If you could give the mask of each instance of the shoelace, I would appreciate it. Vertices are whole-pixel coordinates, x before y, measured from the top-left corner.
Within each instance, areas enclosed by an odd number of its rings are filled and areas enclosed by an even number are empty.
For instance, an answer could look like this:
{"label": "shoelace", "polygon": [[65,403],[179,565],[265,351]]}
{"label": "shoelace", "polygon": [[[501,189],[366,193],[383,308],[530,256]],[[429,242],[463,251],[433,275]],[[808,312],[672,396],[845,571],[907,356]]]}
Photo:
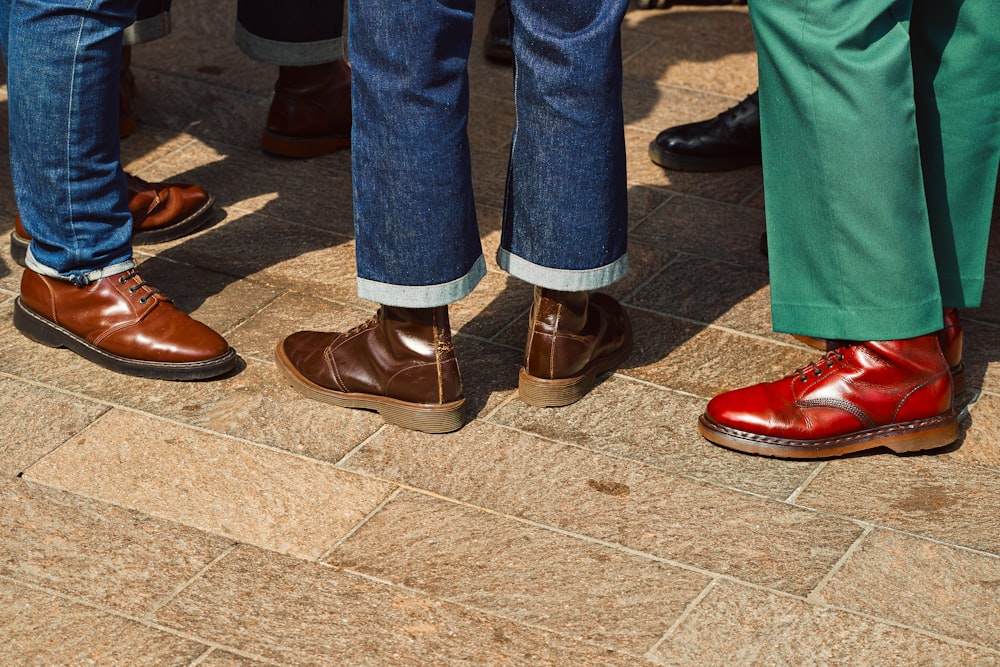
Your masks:
{"label": "shoelace", "polygon": [[159,289],[155,288],[145,281],[138,275],[134,268],[129,270],[119,277],[118,282],[124,286],[131,278],[135,278],[140,282],[128,288],[130,293],[134,294],[141,288],[145,287],[150,291],[139,298],[139,303],[144,304],[151,298],[157,294],[162,294]]}
{"label": "shoelace", "polygon": [[840,348],[828,352],[820,359],[811,363],[806,366],[795,371],[799,376],[800,381],[808,382],[810,372],[815,377],[821,377],[825,369],[832,369],[835,365],[843,360],[844,356]]}
{"label": "shoelace", "polygon": [[131,199],[132,192],[139,193],[148,191],[153,193],[153,197],[146,210],[146,215],[148,215],[163,202],[160,196],[160,191],[152,184],[139,177],[126,173],[125,175],[127,187]]}

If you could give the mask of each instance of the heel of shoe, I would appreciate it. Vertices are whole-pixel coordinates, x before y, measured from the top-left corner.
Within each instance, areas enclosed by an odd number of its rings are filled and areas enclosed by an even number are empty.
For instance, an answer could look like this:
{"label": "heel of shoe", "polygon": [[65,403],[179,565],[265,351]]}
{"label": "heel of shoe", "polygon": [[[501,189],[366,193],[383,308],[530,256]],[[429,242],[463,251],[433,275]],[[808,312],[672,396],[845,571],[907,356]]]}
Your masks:
{"label": "heel of shoe", "polygon": [[596,373],[590,373],[572,378],[562,379],[548,379],[538,378],[527,373],[522,367],[519,372],[518,393],[521,400],[530,405],[538,407],[562,407],[577,402],[588,393],[595,383]]}
{"label": "heel of shoe", "polygon": [[16,264],[22,267],[26,265],[26,257],[30,241],[18,235],[16,231],[10,232],[10,251],[12,258]]}
{"label": "heel of shoe", "polygon": [[927,424],[915,425],[905,431],[895,433],[881,444],[895,453],[900,454],[936,449],[953,443],[959,438],[959,428],[957,416],[953,412],[933,420],[928,420]]}
{"label": "heel of shoe", "polygon": [[15,301],[13,311],[13,324],[16,329],[28,338],[40,344],[55,348],[65,347],[65,337],[56,329],[54,325],[32,311],[22,304],[19,296]]}
{"label": "heel of shoe", "polygon": [[464,425],[463,406],[466,399],[462,399],[449,404],[420,407],[390,403],[381,403],[375,407],[377,411],[387,423],[393,424],[408,429],[435,434],[447,433],[459,430]]}

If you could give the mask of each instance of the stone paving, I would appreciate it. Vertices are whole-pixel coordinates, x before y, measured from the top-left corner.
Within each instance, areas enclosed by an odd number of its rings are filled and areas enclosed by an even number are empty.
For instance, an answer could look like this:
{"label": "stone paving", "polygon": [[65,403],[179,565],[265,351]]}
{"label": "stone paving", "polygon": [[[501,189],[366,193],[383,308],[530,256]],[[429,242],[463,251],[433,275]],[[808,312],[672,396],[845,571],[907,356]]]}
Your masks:
{"label": "stone paving", "polygon": [[[143,275],[229,338],[246,365],[221,381],[187,384],[134,379],[103,371],[68,352],[35,345],[13,330],[9,315],[20,273],[3,247],[0,263],[0,662],[6,665],[708,665],[713,664],[1000,665],[1000,247],[993,243],[985,307],[966,313],[970,405],[959,444],[929,455],[897,456],[881,451],[836,461],[792,462],[746,456],[714,447],[699,437],[693,424],[709,396],[807,364],[816,353],[770,330],[766,260],[757,250],[764,217],[760,169],[708,175],[667,173],[647,161],[646,145],[662,127],[715,115],[754,89],[756,62],[745,7],[630,12],[623,31],[631,219],[631,274],[611,291],[626,302],[639,333],[633,357],[579,404],[561,410],[532,409],[514,391],[531,289],[499,271],[494,262],[513,109],[509,69],[484,62],[480,46],[492,2],[482,0],[471,64],[473,161],[482,236],[490,272],[477,291],[451,309],[469,401],[467,427],[452,435],[430,436],[383,425],[378,416],[307,401],[282,383],[270,355],[280,337],[301,328],[349,328],[372,310],[354,295],[349,152],[301,162],[269,158],[256,148],[276,71],[244,58],[231,43],[234,0],[176,0],[172,37],[135,48],[140,130],[122,144],[128,169],[147,179],[203,183],[218,198],[219,220],[196,236],[139,250]],[[11,228],[14,210],[9,184],[0,189],[2,228]]]}

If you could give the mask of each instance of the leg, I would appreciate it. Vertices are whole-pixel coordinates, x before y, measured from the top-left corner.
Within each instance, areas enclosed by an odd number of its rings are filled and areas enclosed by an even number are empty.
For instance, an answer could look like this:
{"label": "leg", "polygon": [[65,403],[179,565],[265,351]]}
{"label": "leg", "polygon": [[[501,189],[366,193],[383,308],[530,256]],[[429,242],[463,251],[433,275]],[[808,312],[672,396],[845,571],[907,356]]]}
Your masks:
{"label": "leg", "polygon": [[[762,128],[769,219],[775,323],[806,334],[823,331],[863,342],[844,343],[818,361],[778,381],[725,393],[712,400],[698,426],[711,442],[742,451],[795,458],[834,456],[883,446],[900,453],[949,445],[959,434],[951,396],[961,376],[961,331],[954,309],[940,306],[978,304],[997,166],[1000,100],[992,85],[999,67],[985,55],[997,51],[998,40],[985,26],[997,20],[996,7],[984,2],[916,2],[850,6],[849,15],[837,17],[839,7],[791,2],[752,6],[760,51]],[[783,161],[806,154],[811,143],[816,161],[802,160],[795,175]],[[837,42],[823,42],[832,24],[841,27]],[[851,35],[842,31],[850,18],[856,21]],[[837,142],[853,137],[850,152]],[[818,232],[813,220],[822,220],[827,229]]]}
{"label": "leg", "polygon": [[524,401],[537,406],[562,406],[583,398],[597,377],[621,363],[631,351],[632,335],[628,316],[618,303],[607,295],[589,293],[618,279],[626,269],[627,200],[621,94],[620,25],[626,2],[576,2],[572,10],[535,0],[512,0],[516,124],[513,138],[498,263],[511,274],[536,285],[523,366],[519,375],[519,394]]}
{"label": "leg", "polygon": [[390,423],[428,432],[447,432],[461,427],[464,398],[445,305],[469,293],[485,272],[472,198],[470,157],[466,129],[468,106],[466,62],[471,44],[473,0],[446,5],[384,0],[377,2],[349,4],[351,57],[354,79],[352,161],[359,296],[384,304],[369,322],[345,333],[298,332],[281,341],[276,351],[277,364],[294,387],[305,395],[341,406],[376,410]]}
{"label": "leg", "polygon": [[343,59],[343,39],[344,0],[300,0],[278,3],[267,0],[239,0],[237,8],[236,43],[246,55],[257,61],[279,65],[279,75],[262,140],[262,148],[267,152],[288,157],[312,157],[332,152],[350,145],[350,89],[351,71]]}
{"label": "leg", "polygon": [[17,0],[4,15],[8,77],[11,157],[15,196],[25,231],[32,236],[19,296],[14,305],[14,325],[27,336],[46,345],[66,347],[107,368],[134,375],[175,379],[201,379],[227,372],[237,364],[236,355],[219,335],[177,310],[167,298],[136,275],[131,250],[132,219],[128,207],[125,178],[120,166],[116,105],[122,30],[134,19],[134,3],[128,0],[46,2]]}

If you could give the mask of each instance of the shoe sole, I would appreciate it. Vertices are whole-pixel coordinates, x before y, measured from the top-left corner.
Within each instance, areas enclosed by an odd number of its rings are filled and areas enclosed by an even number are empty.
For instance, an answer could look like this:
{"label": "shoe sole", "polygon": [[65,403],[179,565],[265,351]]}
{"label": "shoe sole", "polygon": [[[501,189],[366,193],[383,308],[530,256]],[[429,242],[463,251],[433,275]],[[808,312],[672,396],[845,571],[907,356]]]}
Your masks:
{"label": "shoe sole", "polygon": [[218,357],[202,361],[190,362],[162,362],[132,359],[113,354],[97,347],[70,331],[47,319],[22,304],[19,296],[14,302],[13,321],[15,328],[28,338],[40,344],[55,348],[65,348],[106,369],[131,376],[155,379],[182,381],[202,380],[217,377],[233,370],[237,365],[239,357],[233,349]]}
{"label": "shoe sole", "polygon": [[265,152],[282,157],[297,158],[307,158],[316,157],[332,153],[345,148],[349,148],[351,143],[350,135],[331,135],[320,137],[296,137],[277,134],[265,131],[261,139],[261,147]]}
{"label": "shoe sole", "polygon": [[583,398],[592,388],[601,374],[614,369],[628,358],[633,346],[633,338],[630,320],[626,319],[625,343],[614,355],[597,361],[583,374],[566,379],[546,379],[530,375],[523,366],[519,371],[518,394],[523,402],[536,407],[562,407],[576,402]]}
{"label": "shoe sole", "polygon": [[666,152],[654,141],[649,144],[649,157],[652,162],[664,168],[679,171],[702,172],[711,172],[735,170],[740,168],[761,165],[760,157],[733,157],[729,156],[715,157],[700,157]]}
{"label": "shoe sole", "polygon": [[947,413],[931,418],[871,429],[840,437],[816,440],[799,440],[775,438],[733,429],[719,424],[704,414],[699,418],[698,429],[704,437],[713,443],[732,450],[765,456],[790,459],[810,459],[836,457],[857,452],[884,447],[898,454],[935,449],[949,445],[958,439],[959,431],[956,413],[952,410]]}
{"label": "shoe sole", "polygon": [[314,383],[299,372],[285,354],[280,343],[274,352],[277,366],[293,389],[308,398],[345,408],[375,411],[388,423],[409,429],[429,433],[446,433],[456,431],[464,425],[463,413],[464,397],[456,401],[443,404],[426,404],[414,403],[377,395],[335,391]]}
{"label": "shoe sole", "polygon": [[[132,241],[133,246],[149,245],[174,240],[193,233],[205,227],[211,220],[214,207],[214,197],[210,197],[205,204],[180,221],[166,227],[154,230],[140,231],[133,234]],[[20,236],[14,229],[10,234],[10,251],[13,261],[24,268],[30,240]]]}

